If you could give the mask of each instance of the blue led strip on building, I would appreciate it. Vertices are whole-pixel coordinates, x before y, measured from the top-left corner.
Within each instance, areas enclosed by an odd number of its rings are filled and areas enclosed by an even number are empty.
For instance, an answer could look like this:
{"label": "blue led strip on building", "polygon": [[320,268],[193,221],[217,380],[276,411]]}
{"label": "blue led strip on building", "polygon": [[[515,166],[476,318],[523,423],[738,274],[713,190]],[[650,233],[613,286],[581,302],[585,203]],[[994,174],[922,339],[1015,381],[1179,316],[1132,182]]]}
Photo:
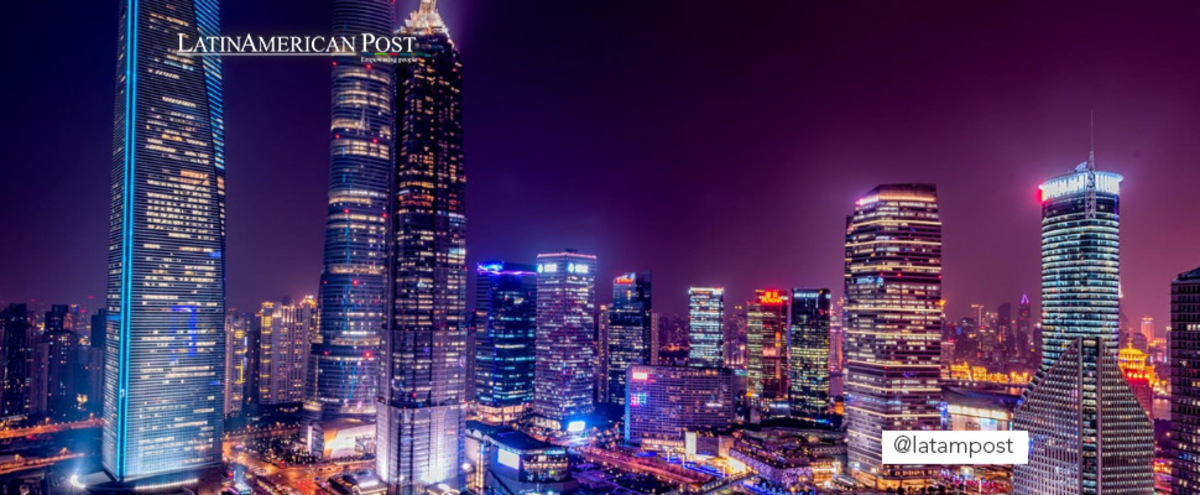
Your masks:
{"label": "blue led strip on building", "polygon": [[[124,200],[122,243],[123,256],[122,263],[121,301],[120,336],[120,363],[127,363],[129,354],[130,327],[129,323],[130,309],[130,289],[132,285],[132,267],[133,236],[132,224],[134,188],[133,176],[135,168],[132,140],[136,118],[137,29],[136,22],[138,11],[137,0],[130,0],[127,12],[126,51],[126,87],[124,152],[125,156],[123,202]],[[117,424],[116,475],[119,479],[125,476],[125,460],[123,454],[126,448],[128,399],[127,394],[129,374],[127,366],[118,366],[119,378]]]}

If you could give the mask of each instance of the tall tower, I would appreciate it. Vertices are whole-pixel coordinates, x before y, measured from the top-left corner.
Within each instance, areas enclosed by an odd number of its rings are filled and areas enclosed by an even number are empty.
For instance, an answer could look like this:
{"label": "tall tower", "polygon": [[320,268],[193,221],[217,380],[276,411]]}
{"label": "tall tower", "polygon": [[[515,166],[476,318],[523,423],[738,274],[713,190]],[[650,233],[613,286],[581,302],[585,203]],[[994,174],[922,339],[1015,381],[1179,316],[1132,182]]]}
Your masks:
{"label": "tall tower", "polygon": [[771,289],[758,289],[755,295],[755,300],[747,304],[747,369],[749,393],[764,412],[788,415],[788,311],[790,295],[779,290]]}
{"label": "tall tower", "polygon": [[1169,333],[1171,394],[1170,411],[1172,450],[1170,454],[1172,486],[1174,494],[1200,493],[1200,409],[1200,267],[1181,274],[1171,284],[1171,329]]}
{"label": "tall tower", "polygon": [[902,487],[907,491],[928,485],[937,468],[881,464],[881,430],[935,430],[940,428],[940,341],[942,332],[941,275],[942,228],[935,185],[925,184],[881,185],[857,200],[853,214],[847,219],[845,289],[847,321],[845,331],[848,458],[852,474],[861,481],[880,490]]}
{"label": "tall tower", "polygon": [[443,484],[458,491],[463,485],[466,377],[466,232],[462,108],[462,67],[457,50],[432,0],[423,0],[399,33],[415,38],[414,51],[421,54],[416,61],[395,66],[394,121],[396,158],[389,220],[387,286],[387,313],[384,344],[380,356],[382,371],[376,431],[376,466],[390,494],[424,493],[424,488]]}
{"label": "tall tower", "polygon": [[125,484],[152,477],[206,469],[220,465],[223,419],[225,270],[225,178],[221,57],[183,57],[175,54],[177,40],[219,35],[219,12],[217,0],[129,0],[121,11],[116,92],[107,291],[108,314],[102,466],[117,483]]}
{"label": "tall tower", "polygon": [[689,352],[688,364],[691,366],[716,368],[726,366],[726,359],[724,345],[724,288],[698,287],[691,287],[688,292],[689,300],[688,330]]}
{"label": "tall tower", "polygon": [[[307,421],[352,418],[374,421],[379,364],[375,356],[380,345],[384,311],[384,273],[386,261],[386,217],[393,158],[394,118],[392,104],[393,67],[385,63],[363,63],[358,55],[333,57],[331,82],[330,175],[323,264],[318,295],[319,327],[310,349],[304,409]],[[333,0],[333,36],[361,37],[365,32],[389,37],[394,30],[395,5],[392,0]]]}
{"label": "tall tower", "polygon": [[607,339],[605,343],[608,347],[607,358],[607,403],[625,405],[626,385],[626,376],[630,365],[637,364],[650,364],[652,293],[651,272],[629,272],[616,277],[613,282],[613,303],[608,313]]}
{"label": "tall tower", "polygon": [[533,400],[534,360],[536,328],[537,281],[536,266],[530,265],[489,261],[477,265],[475,319],[475,389],[479,415],[486,421],[492,423],[509,423],[523,418],[528,411]]}
{"label": "tall tower", "polygon": [[537,258],[538,281],[537,294],[537,333],[535,359],[536,364],[534,410],[538,421],[547,427],[565,429],[581,429],[585,426],[584,417],[593,412],[594,377],[595,371],[593,336],[594,329],[596,256],[570,250],[557,253],[539,254]]}
{"label": "tall tower", "polygon": [[792,415],[826,424],[831,419],[830,382],[830,352],[831,298],[829,289],[792,289],[788,339],[789,399]]}
{"label": "tall tower", "polygon": [[1048,180],[1040,186],[1042,202],[1042,362],[1014,416],[1014,429],[1030,431],[1030,463],[1014,466],[1013,493],[1018,495],[1141,494],[1154,492],[1153,455],[1153,429],[1116,360],[1119,319],[1119,196],[1120,174],[1095,170],[1094,153],[1070,173]]}

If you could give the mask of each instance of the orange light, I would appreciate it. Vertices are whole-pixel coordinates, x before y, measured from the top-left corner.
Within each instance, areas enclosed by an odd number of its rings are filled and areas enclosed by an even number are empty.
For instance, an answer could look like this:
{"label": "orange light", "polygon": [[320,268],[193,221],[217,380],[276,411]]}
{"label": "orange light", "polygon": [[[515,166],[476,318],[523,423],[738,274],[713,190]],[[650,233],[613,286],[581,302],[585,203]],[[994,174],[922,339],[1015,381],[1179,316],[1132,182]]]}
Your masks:
{"label": "orange light", "polygon": [[766,305],[779,305],[785,301],[778,290],[764,290],[759,297],[759,303]]}
{"label": "orange light", "polygon": [[616,284],[631,284],[635,281],[633,278],[626,276],[622,276],[616,278],[614,282]]}

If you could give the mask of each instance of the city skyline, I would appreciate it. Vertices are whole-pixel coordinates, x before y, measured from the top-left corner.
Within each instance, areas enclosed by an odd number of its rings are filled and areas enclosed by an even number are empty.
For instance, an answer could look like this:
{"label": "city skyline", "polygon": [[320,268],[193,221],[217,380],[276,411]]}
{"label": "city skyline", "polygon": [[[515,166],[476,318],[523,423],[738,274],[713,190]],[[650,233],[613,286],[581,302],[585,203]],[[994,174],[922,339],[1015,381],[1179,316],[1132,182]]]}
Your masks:
{"label": "city skyline", "polygon": [[[577,150],[592,147],[572,136],[589,134],[594,124],[615,127],[618,137],[643,130],[644,123],[613,124],[634,108],[614,104],[609,111],[591,104],[579,108],[599,123],[570,122],[560,132],[539,102],[512,130],[502,129],[513,92],[538,92],[555,105],[584,105],[579,94],[636,69],[661,73],[635,60],[610,75],[591,65],[603,66],[614,57],[586,37],[598,34],[598,22],[551,4],[484,5],[468,12],[457,2],[441,2],[448,20],[462,36],[464,59],[479,78],[497,82],[474,89],[467,142],[477,160],[471,174],[474,226],[468,263],[486,258],[532,263],[535,253],[570,245],[605,259],[600,279],[623,271],[654,269],[661,312],[685,314],[687,286],[726,287],[729,304],[750,300],[756,286],[833,286],[837,297],[841,211],[876,183],[910,180],[937,183],[946,209],[946,297],[952,318],[976,303],[1016,302],[1022,293],[1037,294],[1036,184],[1069,170],[1087,146],[1087,113],[1095,108],[1098,163],[1127,177],[1123,281],[1129,320],[1168,321],[1165,293],[1159,287],[1192,264],[1181,248],[1159,244],[1173,227],[1163,219],[1189,213],[1180,200],[1199,171],[1182,165],[1200,151],[1184,139],[1200,102],[1176,83],[1190,80],[1171,58],[1197,44],[1181,38],[1169,4],[1137,8],[1119,15],[1103,8],[1076,13],[1082,17],[1050,27],[1043,21],[1024,20],[1006,9],[983,6],[983,14],[949,6],[932,19],[889,10],[895,21],[861,21],[863,40],[803,22],[814,31],[788,35],[788,27],[766,18],[761,31],[750,35],[765,44],[781,45],[755,57],[784,57],[763,96],[743,95],[744,105],[713,108],[712,120],[726,119],[709,131],[661,113],[668,109],[692,108],[719,96],[700,76],[713,76],[735,88],[753,87],[746,81],[710,73],[709,64],[687,57],[686,71],[629,96],[641,101],[682,80],[696,85],[652,108],[650,122],[667,130],[653,150],[641,140],[616,139],[615,150],[589,156]],[[317,293],[329,166],[317,136],[327,135],[328,67],[311,61],[229,61],[227,101],[231,179],[229,308],[252,310],[260,300]],[[99,122],[65,122],[64,133],[79,138],[78,150],[46,150],[46,137],[27,134],[38,125],[11,128],[7,135],[27,139],[41,156],[17,149],[14,161],[37,165],[14,171],[0,198],[11,212],[35,203],[98,205],[78,211],[55,206],[30,212],[16,235],[30,238],[1,248],[5,274],[0,300],[49,302],[101,301],[104,192],[89,186],[107,173],[98,161],[111,130]],[[63,22],[98,41],[82,57],[103,61],[82,68],[81,83],[111,81],[115,34],[100,28],[116,11],[103,3],[68,12]],[[290,7],[284,16],[249,13],[250,7],[229,5],[225,23],[230,32],[276,28],[318,32],[328,26],[328,9],[315,3]],[[859,80],[869,66],[893,74],[923,51],[979,57],[947,79],[929,61],[885,87],[883,83]],[[503,198],[576,182],[582,171],[617,166],[572,201],[556,193],[529,205],[508,204]],[[618,188],[615,179],[633,170],[647,169],[645,184],[631,190],[649,198],[596,209],[597,202]],[[770,193],[804,188],[826,191],[798,197],[769,222],[751,185],[762,185]],[[780,18],[830,18],[832,26],[864,12],[852,8],[781,7]],[[578,33],[554,31],[561,48],[525,41],[550,15],[569,21]],[[733,135],[740,144],[691,151],[684,145],[764,118],[769,128],[755,126]],[[553,73],[563,87],[546,88],[548,68],[527,76],[509,70],[513,63],[538,66],[566,61],[583,74]],[[34,102],[47,99],[57,83],[35,74],[27,82],[9,82]],[[716,21],[701,12],[682,12],[698,33],[667,32],[682,39],[719,32]],[[1043,88],[1020,83],[1020,76],[1062,63],[1062,80]],[[79,113],[111,114],[110,98],[78,94]],[[861,48],[889,37],[913,37],[914,46],[880,54]],[[653,241],[655,250],[603,234],[625,224],[636,237]],[[661,22],[670,6],[649,9],[632,21],[635,27]],[[1067,11],[1045,5],[1021,18],[1067,19]],[[1169,47],[1151,56],[1127,62],[1121,54],[1154,44]],[[866,103],[843,108],[851,117],[835,117],[830,106],[875,94]],[[655,36],[649,49],[680,55],[683,49]],[[752,111],[764,98],[782,99],[780,111]],[[1082,33],[1117,25],[1129,25],[1097,40]],[[925,117],[914,112],[949,104],[950,115]],[[675,163],[698,163],[702,174],[681,175]],[[988,36],[1012,36],[1013,48],[996,48]],[[1185,228],[1178,245],[1200,240],[1200,232]],[[734,154],[754,175],[724,166]],[[14,114],[42,120],[23,100]],[[1023,38],[1000,32],[1001,26],[1026,27]],[[519,54],[499,55],[506,44],[522,42]],[[267,127],[279,129],[268,136],[235,131]],[[977,33],[966,33],[952,26],[983,22]],[[917,22],[928,34],[914,35],[901,26]],[[721,198],[710,196],[717,184],[729,184]],[[734,46],[718,48],[717,55],[735,57]],[[297,108],[261,111],[294,100]],[[961,40],[962,48],[941,47],[941,41]],[[991,84],[1015,82],[998,95]],[[529,209],[545,200],[563,207]],[[1151,21],[1166,22],[1167,29],[1148,28]],[[415,2],[398,2],[398,9],[411,10]],[[1058,45],[1032,54],[1031,47]]]}

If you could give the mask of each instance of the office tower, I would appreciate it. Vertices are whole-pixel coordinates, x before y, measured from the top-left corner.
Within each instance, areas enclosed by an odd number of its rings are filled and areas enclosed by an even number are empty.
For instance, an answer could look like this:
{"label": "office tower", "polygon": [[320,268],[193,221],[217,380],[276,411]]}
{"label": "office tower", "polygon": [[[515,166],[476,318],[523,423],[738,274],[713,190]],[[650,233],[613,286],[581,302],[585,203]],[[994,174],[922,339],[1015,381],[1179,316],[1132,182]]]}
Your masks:
{"label": "office tower", "polygon": [[603,401],[624,406],[627,373],[629,366],[635,364],[650,364],[650,347],[652,339],[651,315],[652,309],[652,274],[648,272],[629,272],[616,277],[613,282],[613,302],[608,312],[607,338],[605,342],[607,347],[606,366],[607,395]]}
{"label": "office tower", "polygon": [[250,342],[251,316],[237,311],[229,311],[226,316],[225,322],[226,340],[225,351],[226,355],[224,400],[226,416],[236,416],[242,413],[246,404],[246,392],[250,369]]}
{"label": "office tower", "polygon": [[68,311],[68,305],[51,305],[51,310],[45,313],[43,332],[46,333],[60,331],[67,329],[66,323]]}
{"label": "office tower", "polygon": [[537,296],[537,275],[535,265],[490,261],[477,264],[476,274],[475,335],[475,374],[473,386],[476,391],[477,411],[482,419],[490,423],[509,423],[524,418],[533,400]]}
{"label": "office tower", "polygon": [[81,408],[77,400],[77,392],[81,391],[82,381],[80,371],[82,367],[79,357],[78,337],[72,332],[63,328],[60,324],[54,329],[43,334],[37,347],[38,363],[33,378],[38,384],[35,388],[41,395],[38,400],[41,406],[34,408],[48,417],[58,420],[68,420],[78,416]]}
{"label": "office tower", "polygon": [[725,366],[724,331],[724,288],[698,287],[690,287],[688,293],[689,301],[688,330],[689,352],[688,361],[690,366],[715,368]]}
{"label": "office tower", "polygon": [[22,420],[32,413],[33,399],[33,363],[36,339],[36,330],[29,322],[26,304],[11,304],[0,313],[0,321],[3,325],[3,388],[0,392],[0,421]]}
{"label": "office tower", "polygon": [[[387,254],[386,228],[393,155],[393,68],[387,63],[367,63],[355,54],[332,59],[330,172],[323,269],[318,293],[319,331],[311,346],[304,409],[307,422],[350,418],[374,422],[380,364],[376,357],[384,323],[384,276]],[[391,0],[333,0],[333,36],[361,37],[365,33],[390,37],[395,27],[395,2]]]}
{"label": "office tower", "polygon": [[107,323],[107,310],[99,309],[90,317],[90,324],[89,345],[85,351],[86,357],[87,386],[86,390],[87,400],[87,412],[95,414],[103,414],[104,368],[105,335]]}
{"label": "office tower", "polygon": [[1170,402],[1171,473],[1173,494],[1185,494],[1200,493],[1200,267],[1188,272],[1182,273],[1171,283],[1171,321],[1169,337],[1171,395]]}
{"label": "office tower", "polygon": [[106,368],[101,462],[104,470],[119,486],[161,475],[199,471],[220,465],[223,410],[225,271],[225,177],[221,57],[183,57],[174,53],[180,40],[219,35],[219,9],[217,0],[147,0],[122,3],[116,88],[107,292]]}
{"label": "office tower", "polygon": [[1027,294],[1023,294],[1020,300],[1016,322],[1016,332],[1021,342],[1021,354],[1027,364],[1036,362],[1041,359],[1038,354],[1038,350],[1040,346],[1040,336],[1035,332],[1032,313],[1032,307]]}
{"label": "office tower", "polygon": [[650,358],[650,364],[655,365],[659,365],[660,356],[660,352],[662,345],[662,340],[661,323],[662,315],[657,312],[652,312],[650,325],[651,329]]}
{"label": "office tower", "polygon": [[749,394],[763,411],[787,414],[788,383],[788,316],[789,294],[773,289],[757,289],[754,301],[747,304],[747,364],[749,387]]}
{"label": "office tower", "polygon": [[1025,393],[1023,405],[1015,412],[1014,429],[1029,431],[1031,443],[1029,463],[1013,467],[1013,493],[1017,495],[1052,494],[1145,494],[1154,491],[1153,454],[1153,429],[1115,359],[1115,346],[1119,322],[1119,174],[1095,170],[1093,152],[1086,161],[1071,172],[1042,183],[1042,362]]}
{"label": "office tower", "polygon": [[830,289],[792,289],[791,300],[788,346],[789,372],[789,402],[792,416],[824,423],[829,422],[831,415],[830,386]]}
{"label": "office tower", "polygon": [[387,275],[387,313],[381,359],[383,369],[376,427],[376,470],[393,494],[423,493],[426,487],[443,485],[460,491],[465,480],[462,473],[466,401],[467,287],[465,193],[462,112],[462,68],[458,52],[432,0],[423,0],[399,34],[414,37],[413,50],[422,54],[416,61],[396,65],[394,110],[396,135],[395,192],[391,205]]}
{"label": "office tower", "polygon": [[594,321],[595,327],[593,334],[593,354],[595,358],[594,381],[594,401],[598,403],[608,401],[608,377],[609,355],[609,331],[610,305],[599,305],[596,313],[596,317]]}
{"label": "office tower", "polygon": [[311,330],[316,321],[316,302],[310,295],[297,303],[289,298],[284,298],[281,303],[264,302],[257,316],[259,332],[258,391],[258,404],[265,406],[276,406],[301,403],[304,398],[306,372],[305,367],[310,353],[309,342]]}
{"label": "office tower", "polygon": [[596,256],[566,249],[562,252],[539,254],[537,258],[537,322],[534,411],[540,423],[548,427],[563,429],[584,427],[583,418],[593,412],[594,361],[593,334],[594,325]]}
{"label": "office tower", "polygon": [[849,471],[859,480],[880,490],[899,488],[910,490],[927,486],[937,469],[925,466],[882,465],[880,439],[882,430],[931,430],[940,428],[940,340],[942,332],[941,275],[942,228],[935,185],[925,184],[881,185],[857,200],[853,214],[848,217],[846,234],[845,307],[846,411]]}
{"label": "office tower", "polygon": [[722,332],[723,336],[724,366],[732,369],[745,371],[747,366],[747,315],[745,305],[734,305],[731,310],[725,312]]}
{"label": "office tower", "polygon": [[652,450],[684,450],[685,432],[703,432],[726,429],[732,425],[736,416],[733,371],[722,367],[682,367],[633,365],[627,370],[628,378],[627,400],[625,410],[625,441]]}
{"label": "office tower", "polygon": [[1152,317],[1143,317],[1140,326],[1140,333],[1145,336],[1148,341],[1151,341],[1158,337],[1156,333],[1154,318]]}

